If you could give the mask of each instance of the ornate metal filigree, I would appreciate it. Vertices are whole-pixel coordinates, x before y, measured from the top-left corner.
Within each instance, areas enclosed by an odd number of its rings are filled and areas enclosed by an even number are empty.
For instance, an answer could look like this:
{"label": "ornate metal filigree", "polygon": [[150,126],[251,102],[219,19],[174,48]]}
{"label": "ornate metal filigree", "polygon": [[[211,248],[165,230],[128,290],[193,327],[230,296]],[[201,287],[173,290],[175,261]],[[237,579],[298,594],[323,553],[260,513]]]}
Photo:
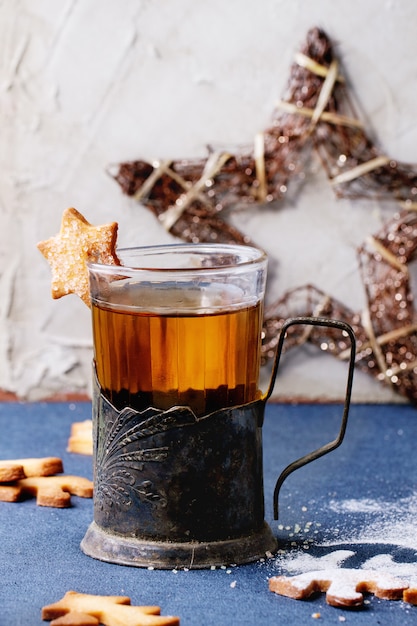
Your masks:
{"label": "ornate metal filigree", "polygon": [[164,462],[169,454],[169,447],[154,445],[153,438],[157,435],[170,429],[195,423],[196,419],[190,409],[184,408],[164,412],[153,408],[140,412],[130,408],[126,408],[119,412],[108,400],[101,395],[98,400],[100,407],[99,418],[96,435],[96,475],[95,502],[100,508],[111,507],[118,507],[125,510],[131,507],[133,503],[147,502],[160,507],[166,506],[166,495],[163,490],[155,486],[153,481],[149,478],[149,465]]}

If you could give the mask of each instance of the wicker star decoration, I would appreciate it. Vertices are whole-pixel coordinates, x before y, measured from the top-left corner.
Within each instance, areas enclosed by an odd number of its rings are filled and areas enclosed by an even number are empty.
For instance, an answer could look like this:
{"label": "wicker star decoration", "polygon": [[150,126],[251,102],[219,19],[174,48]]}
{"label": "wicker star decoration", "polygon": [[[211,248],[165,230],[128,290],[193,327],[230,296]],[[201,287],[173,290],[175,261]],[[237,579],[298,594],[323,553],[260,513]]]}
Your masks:
{"label": "wicker star decoration", "polygon": [[[238,205],[250,207],[284,200],[290,187],[295,188],[302,179],[304,166],[313,151],[318,155],[337,197],[393,201],[403,209],[375,235],[368,238],[358,251],[361,273],[367,297],[366,311],[357,313],[310,285],[291,290],[269,307],[265,318],[263,354],[264,362],[272,356],[279,329],[284,319],[298,314],[336,317],[352,324],[358,339],[357,365],[417,403],[417,351],[416,320],[411,291],[408,265],[414,258],[417,239],[417,220],[412,211],[417,209],[417,166],[398,162],[381,152],[367,135],[349,96],[349,90],[329,38],[321,29],[313,28],[308,32],[305,43],[297,54],[291,68],[286,94],[277,104],[270,126],[256,136],[253,147],[235,149],[229,153],[210,149],[207,159],[182,159],[149,163],[142,160],[120,163],[113,175],[123,191],[153,212],[168,231],[186,241],[207,242],[250,243],[250,238],[226,222],[228,212]],[[287,348],[307,340],[344,359],[346,345],[331,335],[332,331],[315,329],[287,341]]]}
{"label": "wicker star decoration", "polygon": [[[309,315],[340,319],[352,325],[355,334],[357,347],[356,367],[370,374],[417,405],[417,321],[413,303],[408,265],[417,257],[417,214],[404,210],[381,228],[379,233],[369,238],[358,250],[361,276],[365,287],[367,304],[363,311],[355,312],[344,304],[312,285],[301,286],[288,291],[279,299],[268,307],[265,313],[263,352],[264,362],[273,357],[278,340],[279,329],[287,318],[299,315],[304,316]],[[314,327],[307,333],[297,333],[295,327],[286,340],[288,350],[307,341],[342,360],[349,359],[349,343],[333,330]]]}
{"label": "wicker star decoration", "polygon": [[122,163],[117,166],[113,175],[124,193],[134,198],[154,213],[165,228],[174,235],[191,242],[220,242],[243,243],[250,241],[248,237],[227,223],[227,213],[235,207],[252,206],[285,200],[290,184],[294,186],[303,178],[304,166],[314,150],[319,156],[337,197],[395,200],[408,209],[417,208],[417,166],[400,163],[388,157],[378,150],[367,135],[349,96],[349,90],[328,37],[321,29],[313,28],[308,32],[305,44],[296,55],[290,73],[286,94],[276,105],[269,128],[257,134],[252,147],[237,148],[231,152],[218,152],[210,148],[208,158],[149,162],[141,160]]}

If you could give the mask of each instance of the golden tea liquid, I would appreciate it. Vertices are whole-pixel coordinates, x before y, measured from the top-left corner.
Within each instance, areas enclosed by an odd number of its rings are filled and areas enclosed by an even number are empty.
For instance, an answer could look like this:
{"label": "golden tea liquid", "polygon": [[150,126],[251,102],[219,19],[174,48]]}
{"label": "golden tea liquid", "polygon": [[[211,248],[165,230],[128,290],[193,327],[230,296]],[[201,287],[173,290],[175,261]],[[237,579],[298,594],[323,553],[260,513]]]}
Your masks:
{"label": "golden tea liquid", "polygon": [[[114,282],[105,302],[92,301],[93,328],[96,369],[99,383],[105,396],[120,410],[127,405],[140,411],[150,406],[166,410],[174,406],[189,406],[199,416],[222,408],[248,403],[259,398],[258,381],[260,362],[260,348],[263,312],[261,301],[249,306],[233,308],[233,287],[217,285],[214,290],[147,287],[139,284],[122,287],[123,280]],[[147,310],[147,300],[152,301],[152,311]],[[196,312],[192,312],[194,301]],[[216,306],[211,310],[213,301]],[[223,308],[218,304],[224,302]]]}

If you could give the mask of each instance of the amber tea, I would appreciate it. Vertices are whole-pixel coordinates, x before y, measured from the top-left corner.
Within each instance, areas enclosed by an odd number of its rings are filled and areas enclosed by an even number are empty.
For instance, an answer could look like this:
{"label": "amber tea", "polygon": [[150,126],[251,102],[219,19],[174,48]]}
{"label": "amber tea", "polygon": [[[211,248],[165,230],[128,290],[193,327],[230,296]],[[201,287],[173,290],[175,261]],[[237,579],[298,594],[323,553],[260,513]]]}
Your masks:
{"label": "amber tea", "polygon": [[262,321],[262,305],[260,301],[248,306],[241,307],[228,304],[237,298],[236,289],[231,286],[201,287],[197,289],[192,287],[135,285],[125,286],[116,281],[109,293],[106,304],[93,301],[93,328],[97,377],[103,393],[118,410],[126,406],[141,410],[150,406],[164,410],[176,406],[189,406],[198,415],[207,414],[224,407],[241,405],[255,400],[259,397],[258,386]]}
{"label": "amber tea", "polygon": [[150,407],[165,411],[177,406],[190,407],[198,417],[221,409],[251,403],[259,398],[258,381],[260,366],[260,351],[267,259],[262,251],[252,247],[221,244],[173,244],[161,246],[128,249],[117,251],[122,265],[89,264],[95,364],[97,379],[102,394],[119,411],[127,407],[140,411]]}

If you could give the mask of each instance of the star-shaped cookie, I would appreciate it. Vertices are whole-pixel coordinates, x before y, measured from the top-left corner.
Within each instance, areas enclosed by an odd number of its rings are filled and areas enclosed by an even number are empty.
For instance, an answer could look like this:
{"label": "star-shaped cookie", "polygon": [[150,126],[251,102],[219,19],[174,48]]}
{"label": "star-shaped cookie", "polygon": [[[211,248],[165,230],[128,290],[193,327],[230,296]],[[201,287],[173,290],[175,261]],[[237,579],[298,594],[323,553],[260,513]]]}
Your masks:
{"label": "star-shaped cookie", "polygon": [[89,283],[87,262],[91,260],[104,264],[121,265],[115,250],[117,236],[118,224],[114,222],[99,226],[93,226],[74,208],[68,208],[63,213],[60,232],[55,236],[38,244],[38,248],[51,266],[52,274],[52,297],[56,299],[72,293],[77,295],[90,307]]}

